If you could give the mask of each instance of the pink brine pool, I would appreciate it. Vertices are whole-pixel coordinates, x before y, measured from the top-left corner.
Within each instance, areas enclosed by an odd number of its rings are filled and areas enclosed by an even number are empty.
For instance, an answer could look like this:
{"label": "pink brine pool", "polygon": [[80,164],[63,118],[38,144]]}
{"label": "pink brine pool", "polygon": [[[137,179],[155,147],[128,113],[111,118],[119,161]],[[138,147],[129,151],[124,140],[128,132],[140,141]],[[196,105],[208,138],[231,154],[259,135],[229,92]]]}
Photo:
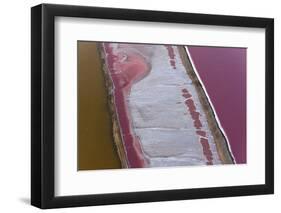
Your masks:
{"label": "pink brine pool", "polygon": [[221,124],[228,138],[231,148],[233,154],[237,163],[246,163],[246,54],[247,48],[241,48],[206,47],[189,46],[188,49],[198,73],[205,87],[217,114]]}

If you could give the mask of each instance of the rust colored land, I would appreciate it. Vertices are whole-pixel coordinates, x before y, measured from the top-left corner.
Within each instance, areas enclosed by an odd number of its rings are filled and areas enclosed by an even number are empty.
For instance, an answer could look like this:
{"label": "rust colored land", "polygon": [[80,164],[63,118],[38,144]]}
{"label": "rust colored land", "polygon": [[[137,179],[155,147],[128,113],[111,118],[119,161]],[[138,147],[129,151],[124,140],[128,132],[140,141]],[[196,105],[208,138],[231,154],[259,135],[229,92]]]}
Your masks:
{"label": "rust colored land", "polygon": [[112,123],[107,98],[107,92],[104,79],[101,62],[96,43],[94,42],[79,41],[78,44],[78,170],[110,169],[121,168],[121,164],[115,147],[112,132]]}

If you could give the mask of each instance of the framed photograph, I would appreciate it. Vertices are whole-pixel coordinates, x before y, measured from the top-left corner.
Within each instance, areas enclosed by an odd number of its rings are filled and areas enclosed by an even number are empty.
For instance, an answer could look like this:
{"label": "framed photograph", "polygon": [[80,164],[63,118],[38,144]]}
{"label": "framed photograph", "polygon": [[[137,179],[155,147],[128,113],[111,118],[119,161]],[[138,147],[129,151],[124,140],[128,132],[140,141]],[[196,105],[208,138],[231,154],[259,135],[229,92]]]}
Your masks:
{"label": "framed photograph", "polygon": [[52,208],[190,199],[267,194],[273,194],[274,187],[274,20],[270,18],[244,17],[218,15],[76,6],[42,4],[31,8],[31,91],[32,100],[31,179],[31,204],[40,208]]}

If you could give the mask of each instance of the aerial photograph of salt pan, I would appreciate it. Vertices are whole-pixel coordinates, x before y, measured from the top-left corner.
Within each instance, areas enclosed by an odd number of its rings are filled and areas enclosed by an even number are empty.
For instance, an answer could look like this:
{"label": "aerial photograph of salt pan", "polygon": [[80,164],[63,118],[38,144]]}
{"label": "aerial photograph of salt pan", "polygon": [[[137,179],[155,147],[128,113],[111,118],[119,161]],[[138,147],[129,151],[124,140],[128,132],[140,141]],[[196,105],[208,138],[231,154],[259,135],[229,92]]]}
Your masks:
{"label": "aerial photograph of salt pan", "polygon": [[78,138],[77,142],[78,154],[78,170],[167,167],[227,165],[232,164],[246,164],[246,57],[247,49],[240,47],[218,47],[163,44],[152,44],[82,41],[77,41],[77,57],[78,95],[77,99],[78,115]]}

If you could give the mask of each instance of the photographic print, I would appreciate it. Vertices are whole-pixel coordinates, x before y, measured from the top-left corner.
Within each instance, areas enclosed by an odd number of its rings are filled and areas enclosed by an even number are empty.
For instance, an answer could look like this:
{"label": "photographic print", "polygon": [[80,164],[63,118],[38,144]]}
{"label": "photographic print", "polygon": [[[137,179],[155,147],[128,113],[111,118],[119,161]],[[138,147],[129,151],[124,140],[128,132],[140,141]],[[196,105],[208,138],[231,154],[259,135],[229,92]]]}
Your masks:
{"label": "photographic print", "polygon": [[169,167],[186,166],[205,166],[231,164],[246,164],[246,62],[247,48],[177,45],[82,41],[77,41],[77,54],[78,64],[77,69],[78,83],[77,111],[78,118],[77,163],[79,171],[84,170],[135,168]]}
{"label": "photographic print", "polygon": [[188,13],[65,5],[41,4],[31,8],[31,175],[31,204],[42,209],[98,205],[132,203],[270,194],[274,193],[274,19],[269,18]]}

